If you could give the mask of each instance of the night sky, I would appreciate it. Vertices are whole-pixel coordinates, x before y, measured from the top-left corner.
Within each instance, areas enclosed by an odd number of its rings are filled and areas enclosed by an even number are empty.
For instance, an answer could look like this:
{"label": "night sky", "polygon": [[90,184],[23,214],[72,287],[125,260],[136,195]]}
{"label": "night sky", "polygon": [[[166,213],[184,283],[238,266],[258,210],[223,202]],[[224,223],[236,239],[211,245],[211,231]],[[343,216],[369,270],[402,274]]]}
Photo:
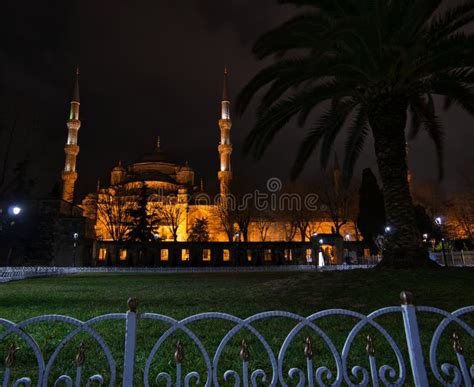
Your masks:
{"label": "night sky", "polygon": [[[0,109],[3,128],[8,128],[16,114],[18,118],[14,147],[15,158],[20,159],[29,154],[33,163],[31,171],[36,181],[36,194],[45,195],[60,177],[64,161],[63,149],[67,134],[66,123],[76,64],[81,68],[81,115],[82,127],[79,133],[79,144],[77,193],[80,198],[95,187],[97,177],[108,183],[110,169],[120,160],[124,163],[132,162],[153,149],[156,138],[160,134],[163,148],[178,161],[188,161],[208,187],[217,185],[219,131],[218,126],[223,67],[228,65],[231,98],[235,99],[238,91],[264,64],[255,60],[251,53],[251,45],[260,34],[287,18],[294,12],[292,8],[278,6],[274,0],[196,0],[192,1],[160,0],[75,0],[2,0],[0,15]],[[269,177],[276,176],[286,180],[299,142],[305,131],[291,125],[278,137],[262,161],[257,163],[241,154],[241,143],[253,124],[254,112],[250,110],[242,117],[233,116],[232,141],[234,145],[233,172],[252,184],[259,185]],[[458,169],[471,158],[474,141],[473,119],[456,109],[442,116],[447,129],[446,146],[446,175],[444,186],[448,189],[455,188]],[[425,135],[412,144],[409,161],[417,181],[436,177],[434,148]],[[314,182],[319,170],[318,160],[314,156],[301,179]],[[373,147],[368,143],[357,169],[373,165]]]}

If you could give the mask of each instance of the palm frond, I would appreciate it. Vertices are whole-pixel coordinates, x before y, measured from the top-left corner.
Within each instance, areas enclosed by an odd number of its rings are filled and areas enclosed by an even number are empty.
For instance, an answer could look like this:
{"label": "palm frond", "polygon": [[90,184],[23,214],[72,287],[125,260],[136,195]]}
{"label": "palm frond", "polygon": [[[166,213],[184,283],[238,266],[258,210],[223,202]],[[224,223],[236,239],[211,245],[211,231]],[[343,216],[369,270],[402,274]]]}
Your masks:
{"label": "palm frond", "polygon": [[340,132],[350,114],[359,103],[358,101],[352,98],[347,98],[334,104],[331,109],[330,115],[324,124],[325,128],[325,133],[323,139],[320,157],[320,161],[323,168],[326,168],[328,162],[331,154],[331,150],[335,140]]}
{"label": "palm frond", "polygon": [[[298,150],[296,159],[292,167],[291,172],[291,179],[294,180],[298,177],[312,154],[317,147],[323,136],[325,128],[320,126],[321,125],[317,124],[309,130],[309,132],[302,142]],[[320,118],[324,120],[324,115]]]}
{"label": "palm frond", "polygon": [[474,88],[472,84],[468,86],[458,81],[452,80],[448,78],[445,79],[439,78],[431,82],[432,93],[439,95],[444,96],[448,99],[450,103],[448,107],[453,103],[458,105],[468,112],[472,115],[474,115]]}
{"label": "palm frond", "polygon": [[291,96],[277,103],[263,115],[259,117],[254,127],[245,139],[243,149],[244,153],[251,153],[254,157],[258,159],[262,157],[266,149],[271,142],[277,132],[278,132],[298,113],[307,97],[308,93],[306,92],[302,92]]}
{"label": "palm frond", "polygon": [[[420,125],[419,128],[423,128],[427,133],[433,142],[434,143],[437,155],[438,175],[439,179],[442,179],[444,172],[443,166],[444,164],[444,146],[443,142],[444,136],[444,130],[438,116],[436,115],[432,96],[428,95],[427,101],[424,101],[420,98],[409,101],[411,102],[412,114],[416,115],[420,121]],[[417,136],[415,132],[412,137]]]}
{"label": "palm frond", "polygon": [[278,27],[262,35],[255,43],[252,49],[253,53],[259,60],[273,54],[289,50],[309,48],[317,46],[318,42],[318,35],[330,26],[329,19],[319,12],[311,12],[297,15]]}
{"label": "palm frond", "polygon": [[426,34],[429,39],[433,41],[436,41],[452,34],[458,31],[462,28],[466,26],[474,20],[474,0],[470,0],[462,4],[449,8],[441,14],[436,17],[435,20],[430,23],[426,30]]}
{"label": "palm frond", "polygon": [[351,125],[349,131],[348,137],[345,144],[345,155],[343,163],[343,183],[346,188],[348,187],[353,174],[354,168],[357,160],[364,147],[365,141],[370,131],[366,112],[364,106],[359,106]]}
{"label": "palm frond", "polygon": [[247,108],[250,102],[257,92],[268,84],[276,80],[280,76],[287,73],[292,74],[296,73],[300,70],[307,68],[313,60],[306,58],[294,58],[292,59],[282,60],[265,68],[255,75],[240,92],[237,98],[236,108],[237,114],[242,114]]}

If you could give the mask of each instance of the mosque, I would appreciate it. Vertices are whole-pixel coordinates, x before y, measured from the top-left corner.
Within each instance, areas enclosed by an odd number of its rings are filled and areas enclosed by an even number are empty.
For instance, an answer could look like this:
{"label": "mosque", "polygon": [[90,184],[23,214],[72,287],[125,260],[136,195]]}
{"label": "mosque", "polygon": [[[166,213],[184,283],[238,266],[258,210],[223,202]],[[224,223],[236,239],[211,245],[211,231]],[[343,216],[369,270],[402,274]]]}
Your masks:
{"label": "mosque", "polygon": [[[156,217],[151,226],[155,240],[182,242],[188,241],[190,231],[197,220],[206,219],[210,242],[225,242],[242,240],[241,234],[245,231],[245,242],[273,241],[277,242],[300,241],[306,237],[291,219],[283,217],[265,220],[257,215],[247,221],[247,229],[243,231],[240,222],[228,219],[229,214],[223,213],[221,206],[213,201],[203,199],[210,198],[205,191],[202,182],[197,182],[195,171],[186,163],[182,166],[164,151],[159,137],[149,143],[155,148],[138,158],[138,161],[128,165],[119,164],[110,171],[110,184],[98,186],[95,192],[88,193],[79,205],[83,209],[83,214],[94,225],[96,241],[126,241],[130,230],[127,214],[138,206],[146,193],[146,210],[150,217]],[[65,165],[62,174],[62,200],[73,204],[75,198],[74,194],[78,173],[76,169],[76,161],[79,153],[78,134],[81,127],[80,111],[79,72],[77,70],[67,126],[68,130],[67,142],[65,148]],[[233,171],[231,165],[232,146],[231,139],[231,106],[227,83],[228,71],[224,70],[223,92],[221,103],[221,115],[218,121],[220,140],[217,149],[220,165],[216,166],[220,198],[229,198],[232,194]],[[306,233],[331,233],[332,221],[321,218],[307,220]],[[342,231],[343,235],[354,235],[353,225],[348,224]]]}

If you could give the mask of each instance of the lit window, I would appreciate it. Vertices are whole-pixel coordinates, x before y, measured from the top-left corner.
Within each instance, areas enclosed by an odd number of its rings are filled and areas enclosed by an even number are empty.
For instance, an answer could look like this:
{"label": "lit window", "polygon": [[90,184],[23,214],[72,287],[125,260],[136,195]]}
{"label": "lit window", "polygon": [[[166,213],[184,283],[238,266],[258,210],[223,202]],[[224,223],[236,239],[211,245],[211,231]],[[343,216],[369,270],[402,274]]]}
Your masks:
{"label": "lit window", "polygon": [[247,250],[247,258],[248,262],[251,262],[252,261],[253,251],[251,250]]}
{"label": "lit window", "polygon": [[127,250],[125,249],[120,249],[119,252],[119,257],[120,261],[125,261],[127,258]]}
{"label": "lit window", "polygon": [[182,249],[182,261],[189,261],[190,258],[190,254],[189,249]]}
{"label": "lit window", "polygon": [[210,261],[211,259],[211,250],[209,249],[203,249],[202,254],[202,260],[205,261]]}
{"label": "lit window", "polygon": [[230,261],[230,253],[229,249],[223,249],[223,261],[228,262],[226,261]]}
{"label": "lit window", "polygon": [[264,260],[267,261],[271,261],[272,259],[272,250],[270,249],[265,249],[264,252]]}
{"label": "lit window", "polygon": [[292,261],[292,250],[290,249],[285,249],[284,252],[284,257],[286,261]]}
{"label": "lit window", "polygon": [[99,261],[102,261],[106,260],[107,255],[107,251],[106,248],[99,248],[99,252],[98,257]]}
{"label": "lit window", "polygon": [[169,250],[167,249],[161,249],[160,252],[160,257],[161,261],[168,261],[169,257]]}
{"label": "lit window", "polygon": [[364,257],[368,257],[371,256],[371,250],[368,248],[364,248]]}
{"label": "lit window", "polygon": [[306,249],[306,261],[308,262],[312,262],[312,249]]}

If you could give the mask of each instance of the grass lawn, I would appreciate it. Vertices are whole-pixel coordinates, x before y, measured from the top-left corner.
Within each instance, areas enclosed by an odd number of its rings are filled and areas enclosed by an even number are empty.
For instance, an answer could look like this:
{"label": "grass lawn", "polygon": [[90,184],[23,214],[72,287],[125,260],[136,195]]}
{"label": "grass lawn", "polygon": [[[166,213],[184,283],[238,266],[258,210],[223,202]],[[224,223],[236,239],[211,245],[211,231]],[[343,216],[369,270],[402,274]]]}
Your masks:
{"label": "grass lawn", "polygon": [[[453,269],[432,271],[366,271],[311,273],[165,274],[88,274],[63,277],[34,279],[0,284],[0,317],[16,322],[42,314],[64,314],[83,320],[102,314],[127,311],[126,301],[129,296],[140,298],[139,312],[150,312],[163,314],[179,319],[201,312],[224,312],[243,317],[269,310],[284,310],[305,316],[324,309],[343,308],[366,313],[385,306],[399,305],[399,292],[407,289],[414,293],[415,305],[434,306],[451,311],[463,306],[474,305],[474,269]],[[185,347],[185,359],[183,366],[186,372],[196,369],[200,370],[205,380],[204,364],[197,349],[187,337],[177,334],[167,341],[154,360],[151,374],[153,382],[159,371],[174,372],[173,345],[178,338],[182,339]],[[264,348],[254,336],[243,331],[231,340],[225,350],[219,367],[221,376],[228,367],[239,370],[241,366],[238,355],[240,339],[245,338],[249,344],[252,370],[261,367],[271,376],[271,368]],[[82,334],[65,347],[58,360],[53,374],[65,369],[74,374],[74,355],[80,340],[86,344],[86,375],[101,372],[108,375],[105,359],[91,339],[86,334]],[[154,343],[167,326],[167,324],[140,320],[137,341],[137,380],[142,380],[145,361]],[[369,328],[363,330],[354,344],[349,368],[357,364],[368,366],[365,351],[365,334],[370,333],[374,336],[379,367],[387,361],[396,366],[393,355],[380,333]],[[210,351],[211,360],[219,341],[234,324],[210,320],[189,325]],[[123,342],[123,321],[98,323],[96,327],[112,350],[117,363],[118,384],[120,382]],[[28,329],[49,356],[70,328],[57,322],[54,326],[42,323]],[[265,336],[277,354],[284,338],[295,324],[287,319],[277,318],[254,324]],[[330,335],[340,352],[346,336],[356,320],[343,317],[327,317],[319,325]],[[0,344],[0,358],[4,357],[6,346],[14,341],[20,348],[16,375],[34,372],[33,358],[20,338],[11,336]],[[296,366],[305,369],[303,351],[304,338],[310,334],[310,330],[301,332],[290,347],[287,357],[289,368]],[[390,332],[404,353],[405,347],[401,317],[394,315],[380,318],[380,323]],[[313,332],[316,365],[325,365],[335,371],[334,362],[322,340]],[[432,333],[440,319],[428,316],[419,316],[427,355]],[[469,365],[474,358],[473,339],[461,334]],[[455,361],[447,337],[440,347],[440,359]]]}

